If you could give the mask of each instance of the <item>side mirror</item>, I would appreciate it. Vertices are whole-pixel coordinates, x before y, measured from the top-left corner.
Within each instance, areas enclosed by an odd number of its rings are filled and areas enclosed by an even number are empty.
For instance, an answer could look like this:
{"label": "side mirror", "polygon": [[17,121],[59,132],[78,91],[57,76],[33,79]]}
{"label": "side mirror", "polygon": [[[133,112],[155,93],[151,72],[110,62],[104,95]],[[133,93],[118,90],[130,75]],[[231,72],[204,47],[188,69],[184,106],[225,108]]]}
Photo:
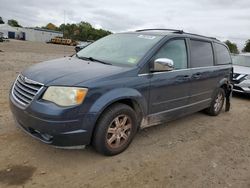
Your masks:
{"label": "side mirror", "polygon": [[156,59],[153,63],[153,67],[151,69],[152,72],[170,71],[174,69],[174,64],[173,60],[166,58],[160,58]]}

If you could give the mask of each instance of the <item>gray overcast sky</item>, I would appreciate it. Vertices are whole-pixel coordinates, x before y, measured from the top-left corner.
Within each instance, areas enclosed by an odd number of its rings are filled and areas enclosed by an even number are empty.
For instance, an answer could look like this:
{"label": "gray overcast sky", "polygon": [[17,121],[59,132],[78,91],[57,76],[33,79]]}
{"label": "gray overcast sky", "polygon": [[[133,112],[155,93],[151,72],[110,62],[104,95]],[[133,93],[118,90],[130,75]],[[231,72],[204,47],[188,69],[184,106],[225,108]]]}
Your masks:
{"label": "gray overcast sky", "polygon": [[50,22],[59,25],[64,22],[64,10],[66,14],[65,21],[70,23],[82,21],[90,22],[94,26],[98,28],[108,29],[114,32],[138,29],[143,28],[175,28],[182,29],[186,31],[216,37],[222,40],[230,39],[231,41],[235,42],[242,48],[246,39],[250,39],[250,0],[177,0],[173,1],[165,0],[157,0],[153,1],[139,0],[134,1],[130,0],[123,1],[115,0],[92,0],[88,1],[72,0],[22,0],[0,0],[0,15],[5,21],[12,18],[18,20],[21,25],[26,26],[40,26],[45,25]]}

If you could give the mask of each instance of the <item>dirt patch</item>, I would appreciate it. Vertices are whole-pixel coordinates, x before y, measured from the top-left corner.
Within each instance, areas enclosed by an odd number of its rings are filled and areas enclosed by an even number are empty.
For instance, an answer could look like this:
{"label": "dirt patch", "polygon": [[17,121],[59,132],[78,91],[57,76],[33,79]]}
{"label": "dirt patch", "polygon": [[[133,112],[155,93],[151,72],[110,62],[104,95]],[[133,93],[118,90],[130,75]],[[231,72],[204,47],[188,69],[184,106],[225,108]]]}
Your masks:
{"label": "dirt patch", "polygon": [[34,173],[36,169],[36,168],[31,166],[13,165],[15,166],[11,166],[6,169],[0,171],[0,182],[1,182],[8,185],[21,185],[25,184],[28,180],[30,180]]}
{"label": "dirt patch", "polygon": [[[152,188],[165,187],[181,187],[246,188],[250,188],[250,96],[236,95],[232,98],[232,108],[229,113],[222,112],[218,117],[212,117],[202,113],[196,113],[168,123],[143,130],[138,133],[129,148],[121,154],[113,157],[104,157],[95,152],[92,147],[82,150],[63,150],[54,148],[37,141],[17,128],[9,109],[8,98],[11,85],[20,71],[38,62],[74,54],[74,47],[32,42],[11,40],[7,43],[1,43],[0,48],[5,52],[0,54],[0,169],[2,169],[0,177],[0,188],[13,187],[53,187],[67,188],[82,187],[98,188],[123,187],[144,187]],[[6,168],[6,164],[11,165]]]}

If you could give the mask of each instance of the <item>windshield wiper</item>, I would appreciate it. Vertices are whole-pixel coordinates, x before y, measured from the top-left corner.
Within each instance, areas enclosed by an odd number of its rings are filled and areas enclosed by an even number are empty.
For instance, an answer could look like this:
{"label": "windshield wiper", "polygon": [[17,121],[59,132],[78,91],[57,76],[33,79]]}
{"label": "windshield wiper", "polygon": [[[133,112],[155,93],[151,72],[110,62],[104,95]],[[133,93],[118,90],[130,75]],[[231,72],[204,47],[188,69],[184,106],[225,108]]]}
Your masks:
{"label": "windshield wiper", "polygon": [[105,62],[101,60],[93,58],[94,57],[89,57],[87,58],[91,61],[95,61],[103,64],[109,65],[113,65],[111,63]]}
{"label": "windshield wiper", "polygon": [[96,59],[92,57],[86,57],[78,56],[76,53],[76,57],[80,59],[93,61],[108,65],[113,65],[110,63],[106,62]]}

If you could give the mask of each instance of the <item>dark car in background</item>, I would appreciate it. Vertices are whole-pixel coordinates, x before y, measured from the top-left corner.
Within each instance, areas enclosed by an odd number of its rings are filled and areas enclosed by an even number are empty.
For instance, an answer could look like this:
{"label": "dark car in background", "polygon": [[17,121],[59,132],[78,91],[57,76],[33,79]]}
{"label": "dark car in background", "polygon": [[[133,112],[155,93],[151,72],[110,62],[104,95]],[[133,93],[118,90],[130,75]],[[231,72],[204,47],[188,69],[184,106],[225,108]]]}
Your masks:
{"label": "dark car in background", "polygon": [[27,133],[45,143],[64,148],[79,148],[86,145],[93,145],[98,152],[107,155],[115,155],[125,150],[130,144],[138,129],[166,122],[202,110],[213,116],[219,115],[223,106],[225,97],[229,99],[230,94],[232,71],[231,58],[227,46],[216,39],[188,33],[177,30],[168,30],[150,29],[109,35],[87,46],[72,57],[57,59],[37,64],[23,71],[17,78],[13,85],[10,95],[10,106],[13,114],[19,126]]}
{"label": "dark car in background", "polygon": [[78,52],[93,42],[94,41],[84,41],[86,42],[81,42],[77,45],[75,47],[75,51]]}

